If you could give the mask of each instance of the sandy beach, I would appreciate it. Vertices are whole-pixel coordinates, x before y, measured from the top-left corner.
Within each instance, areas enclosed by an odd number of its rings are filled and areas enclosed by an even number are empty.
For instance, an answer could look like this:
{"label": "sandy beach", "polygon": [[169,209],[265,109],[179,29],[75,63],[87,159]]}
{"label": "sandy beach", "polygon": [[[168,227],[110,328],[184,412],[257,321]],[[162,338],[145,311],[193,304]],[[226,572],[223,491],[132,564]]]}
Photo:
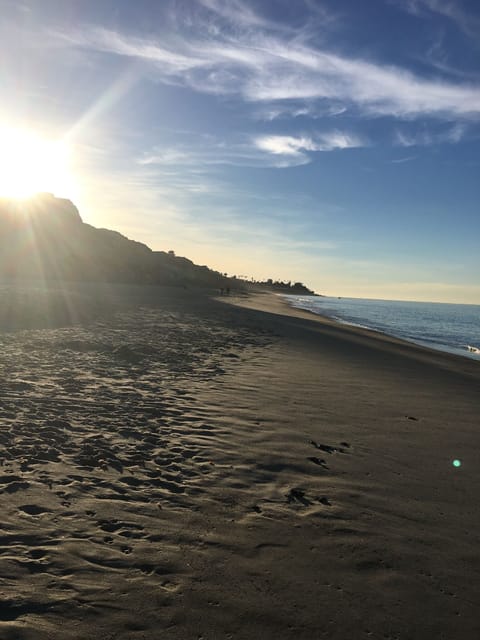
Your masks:
{"label": "sandy beach", "polygon": [[0,527],[0,640],[144,640],[291,639],[472,640],[480,637],[480,511],[477,504],[480,493],[480,363],[468,359],[435,352],[368,331],[347,327],[289,307],[273,293],[217,298],[185,289],[117,286],[76,288],[75,293],[55,292],[55,311],[49,314],[49,295],[21,328],[14,328],[30,303],[24,300],[20,315],[16,299],[2,306],[0,377],[0,488],[2,512]]}

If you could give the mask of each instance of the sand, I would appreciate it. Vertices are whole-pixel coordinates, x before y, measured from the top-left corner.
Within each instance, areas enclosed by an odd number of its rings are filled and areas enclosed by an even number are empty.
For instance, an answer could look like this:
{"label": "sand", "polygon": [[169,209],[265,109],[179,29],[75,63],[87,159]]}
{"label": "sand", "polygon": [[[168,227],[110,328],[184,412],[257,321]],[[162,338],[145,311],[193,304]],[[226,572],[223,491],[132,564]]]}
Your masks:
{"label": "sand", "polygon": [[[475,639],[479,637],[480,533],[479,362],[419,348],[375,333],[349,328],[287,307],[278,297],[269,294],[215,299],[193,291],[142,287],[92,287],[54,295],[66,298],[60,316],[32,313],[25,329],[0,331],[0,501],[0,640],[93,639],[309,639]],[[80,322],[66,323],[65,308]]]}

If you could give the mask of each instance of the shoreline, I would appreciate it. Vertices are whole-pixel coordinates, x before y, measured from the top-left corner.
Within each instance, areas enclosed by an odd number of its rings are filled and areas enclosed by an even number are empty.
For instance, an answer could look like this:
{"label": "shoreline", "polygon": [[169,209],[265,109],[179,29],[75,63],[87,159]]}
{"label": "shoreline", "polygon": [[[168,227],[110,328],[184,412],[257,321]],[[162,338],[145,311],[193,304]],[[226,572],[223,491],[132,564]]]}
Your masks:
{"label": "shoreline", "polygon": [[[420,340],[409,339],[393,333],[389,333],[388,328],[386,330],[376,329],[376,328],[358,324],[319,313],[312,310],[304,309],[310,313],[326,318],[329,318],[341,325],[350,326],[355,328],[362,329],[401,340],[405,342],[436,351],[466,358],[471,359],[480,363],[480,358],[475,357],[480,354],[480,348],[473,347],[470,345],[465,344],[463,350],[452,347],[445,346],[432,346],[427,343]],[[294,308],[302,308],[296,306],[287,299],[287,296],[284,296],[288,305]],[[431,304],[445,304],[443,303],[428,303]],[[480,307],[479,305],[470,305]]]}
{"label": "shoreline", "polygon": [[[393,353],[397,353],[430,363],[441,368],[448,369],[480,379],[480,368],[476,359],[437,349],[372,329],[340,322],[328,316],[321,315],[306,309],[301,309],[290,304],[282,295],[268,292],[246,294],[239,297],[231,296],[230,303],[236,306],[282,316],[307,320],[319,324],[324,327],[338,330],[338,335],[354,341],[371,338],[372,342],[366,342],[374,347],[382,345],[390,347]],[[217,298],[221,302],[230,302],[221,298]]]}

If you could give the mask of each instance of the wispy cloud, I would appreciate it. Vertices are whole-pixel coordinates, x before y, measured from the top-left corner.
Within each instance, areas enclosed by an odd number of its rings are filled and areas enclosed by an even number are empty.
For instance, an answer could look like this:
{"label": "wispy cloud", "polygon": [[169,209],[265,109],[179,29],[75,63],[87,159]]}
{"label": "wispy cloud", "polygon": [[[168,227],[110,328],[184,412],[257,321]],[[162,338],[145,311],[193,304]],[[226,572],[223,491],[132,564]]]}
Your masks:
{"label": "wispy cloud", "polygon": [[317,147],[311,138],[303,137],[296,138],[292,136],[273,135],[271,136],[263,136],[256,138],[255,145],[262,150],[275,155],[302,156],[304,151],[316,151]]}
{"label": "wispy cloud", "polygon": [[255,115],[256,119],[268,122],[284,119],[297,118],[301,118],[318,119],[326,117],[330,118],[347,113],[347,107],[343,105],[333,103],[329,105],[323,104],[296,104],[288,101],[284,103],[277,103],[263,107],[259,107]]}
{"label": "wispy cloud", "polygon": [[270,150],[249,142],[241,143],[228,142],[230,144],[214,143],[207,145],[188,146],[179,144],[171,147],[157,146],[140,156],[136,161],[140,165],[175,167],[183,166],[189,170],[196,170],[204,168],[224,165],[258,167],[284,167],[295,166],[308,163],[310,159],[306,154],[300,153],[295,154],[286,150],[275,155]]}
{"label": "wispy cloud", "polygon": [[259,136],[254,141],[257,148],[272,154],[277,155],[300,157],[305,157],[304,151],[308,151],[316,152],[323,151],[331,151],[337,149],[344,149],[364,146],[365,143],[361,141],[358,137],[338,131],[333,131],[327,133],[319,134],[314,138],[307,136],[303,136],[297,137],[293,136],[277,135]]}
{"label": "wispy cloud", "polygon": [[328,132],[318,135],[318,151],[329,151],[337,149],[345,149],[366,146],[367,144],[365,140],[355,135],[336,130]]}
{"label": "wispy cloud", "polygon": [[248,5],[240,0],[231,0],[227,3],[221,0],[198,0],[198,3],[211,12],[231,23],[245,27],[278,28],[283,30],[286,28],[263,18]]}
{"label": "wispy cloud", "polygon": [[[447,118],[480,118],[480,86],[476,84],[446,81],[419,76],[408,70],[338,53],[332,49],[310,46],[304,38],[280,30],[243,3],[234,2],[227,5],[216,0],[202,0],[202,4],[231,24],[228,28],[224,23],[211,30],[206,16],[199,15],[197,26],[186,33],[164,34],[157,39],[140,37],[88,25],[59,35],[65,44],[136,59],[150,66],[161,81],[180,83],[197,91],[225,95],[239,95],[247,102],[273,105],[271,118],[275,117],[275,104],[296,101],[296,110],[313,107],[355,110],[361,114],[386,115],[399,117],[434,116]],[[421,4],[441,5],[433,0],[417,0]]]}
{"label": "wispy cloud", "polygon": [[479,83],[480,79],[480,73],[457,66],[451,61],[452,52],[447,45],[447,40],[444,28],[434,33],[429,46],[426,51],[418,56],[418,60],[428,68],[433,69],[439,72],[444,76],[452,78],[459,79],[464,82]]}
{"label": "wispy cloud", "polygon": [[461,141],[464,137],[468,127],[461,123],[456,124],[447,131],[445,135],[445,141],[452,143],[457,143]]}
{"label": "wispy cloud", "polygon": [[440,15],[450,20],[463,32],[469,36],[478,36],[480,32],[480,20],[474,15],[465,10],[461,2],[457,0],[394,0],[394,4],[414,15],[427,17],[433,13]]}
{"label": "wispy cloud", "polygon": [[396,164],[401,164],[406,163],[415,159],[416,159],[417,156],[406,156],[408,157],[404,157],[400,158],[391,160],[391,163]]}
{"label": "wispy cloud", "polygon": [[462,140],[467,130],[466,126],[462,123],[458,123],[441,132],[427,130],[415,131],[408,131],[396,130],[394,137],[394,144],[404,147],[421,146],[429,146],[435,144],[452,144],[457,143]]}
{"label": "wispy cloud", "polygon": [[313,157],[307,152],[326,152],[343,149],[365,146],[366,142],[358,136],[337,130],[311,135],[259,135],[241,142],[216,140],[211,136],[206,139],[191,138],[188,145],[179,143],[174,146],[157,145],[137,158],[137,164],[142,166],[185,167],[198,171],[208,167],[224,165],[263,167],[283,167],[296,166],[309,163]]}

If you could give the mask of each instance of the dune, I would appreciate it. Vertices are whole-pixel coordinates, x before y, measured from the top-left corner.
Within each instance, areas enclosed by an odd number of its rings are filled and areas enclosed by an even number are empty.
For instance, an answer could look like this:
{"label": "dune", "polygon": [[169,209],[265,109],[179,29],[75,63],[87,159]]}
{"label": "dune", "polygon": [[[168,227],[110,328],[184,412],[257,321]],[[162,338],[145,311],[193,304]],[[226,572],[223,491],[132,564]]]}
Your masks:
{"label": "dune", "polygon": [[41,309],[51,309],[50,298],[56,301],[56,313],[31,314],[27,326],[15,326],[15,298],[9,297],[11,311],[0,332],[1,357],[0,560],[1,571],[0,636],[3,640],[112,639],[288,639],[337,638],[426,639],[478,637],[479,527],[480,454],[477,446],[480,372],[477,362],[431,351],[371,332],[340,325],[288,307],[272,293],[215,298],[199,291],[150,286],[74,285],[42,296]]}

